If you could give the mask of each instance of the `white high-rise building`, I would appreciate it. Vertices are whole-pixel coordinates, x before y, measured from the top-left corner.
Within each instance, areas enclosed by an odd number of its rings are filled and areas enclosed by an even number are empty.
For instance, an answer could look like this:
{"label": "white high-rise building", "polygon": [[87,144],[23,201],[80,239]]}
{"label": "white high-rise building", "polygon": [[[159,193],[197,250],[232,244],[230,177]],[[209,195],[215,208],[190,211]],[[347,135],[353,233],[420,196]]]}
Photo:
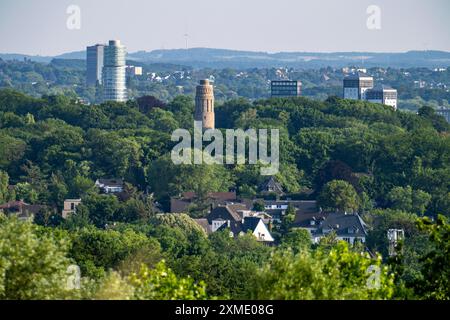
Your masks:
{"label": "white high-rise building", "polygon": [[374,85],[374,81],[372,77],[362,72],[357,72],[349,75],[344,78],[344,93],[343,95],[345,99],[361,100],[365,100],[365,94],[367,90],[371,89]]}
{"label": "white high-rise building", "polygon": [[127,100],[126,77],[126,50],[119,40],[111,40],[108,45],[104,49],[103,83],[104,89],[104,101],[112,101],[123,102]]}
{"label": "white high-rise building", "polygon": [[377,103],[379,103],[390,106],[395,110],[397,109],[397,90],[385,85],[379,85],[367,91],[366,92],[366,100],[370,102]]}

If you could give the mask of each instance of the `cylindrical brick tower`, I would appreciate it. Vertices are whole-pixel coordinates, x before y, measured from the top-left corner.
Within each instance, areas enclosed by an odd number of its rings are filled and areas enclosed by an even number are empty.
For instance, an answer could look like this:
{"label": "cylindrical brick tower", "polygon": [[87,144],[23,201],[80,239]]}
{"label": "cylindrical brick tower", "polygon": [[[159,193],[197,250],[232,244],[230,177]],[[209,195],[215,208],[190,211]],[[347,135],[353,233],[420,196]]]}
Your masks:
{"label": "cylindrical brick tower", "polygon": [[213,85],[210,84],[209,80],[201,80],[199,85],[196,87],[195,108],[195,121],[202,121],[202,125],[203,129],[215,129],[214,99],[214,94]]}

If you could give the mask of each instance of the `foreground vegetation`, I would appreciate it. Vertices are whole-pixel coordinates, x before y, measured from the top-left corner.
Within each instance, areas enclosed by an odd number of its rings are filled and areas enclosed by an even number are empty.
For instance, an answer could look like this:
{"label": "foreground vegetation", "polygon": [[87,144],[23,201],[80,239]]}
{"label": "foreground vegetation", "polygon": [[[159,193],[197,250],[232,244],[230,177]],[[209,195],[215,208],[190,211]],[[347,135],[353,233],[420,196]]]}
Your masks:
{"label": "foreground vegetation", "polygon": [[[208,238],[187,221],[180,227],[174,227],[166,222],[158,222],[156,227],[148,228],[149,224],[122,225],[119,231],[86,228],[77,230],[43,227],[3,216],[0,220],[0,299],[210,299],[215,298],[230,299],[449,299],[449,244],[450,226],[442,216],[434,225],[427,219],[417,221],[417,225],[430,244],[430,251],[414,258],[418,265],[413,283],[405,277],[405,264],[401,261],[410,257],[398,256],[395,261],[382,262],[381,256],[371,258],[359,248],[350,248],[346,242],[335,242],[330,236],[317,247],[305,246],[298,247],[298,243],[286,243],[278,248],[269,248],[257,243],[250,234],[237,239],[230,238],[226,232],[216,232]],[[69,264],[78,263],[81,267],[83,276],[79,286],[69,286],[73,277],[68,271]],[[180,237],[198,239],[188,242],[187,252],[179,251],[175,248],[181,242]]]}

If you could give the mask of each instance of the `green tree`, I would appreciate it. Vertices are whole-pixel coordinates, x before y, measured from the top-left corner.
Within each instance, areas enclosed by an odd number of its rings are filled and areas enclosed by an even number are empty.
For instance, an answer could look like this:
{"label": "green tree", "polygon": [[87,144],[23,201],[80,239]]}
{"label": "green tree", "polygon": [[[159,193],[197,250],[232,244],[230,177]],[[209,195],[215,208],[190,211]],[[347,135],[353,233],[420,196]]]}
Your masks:
{"label": "green tree", "polygon": [[48,185],[48,189],[49,195],[50,197],[49,202],[59,209],[62,209],[64,201],[65,200],[68,193],[68,190],[66,185],[62,177],[59,175],[52,174]]}
{"label": "green tree", "polygon": [[295,252],[293,253],[298,253],[304,250],[309,250],[312,244],[310,232],[305,229],[297,228],[293,228],[287,233],[282,237],[280,249],[285,249],[290,248]]}
{"label": "green tree", "polygon": [[[257,276],[253,285],[250,289],[251,298],[260,299],[302,300],[319,299],[391,299],[394,292],[394,277],[389,272],[387,267],[381,264],[381,257],[372,260],[369,255],[351,251],[346,243],[341,242],[330,250],[304,251],[296,255],[289,251],[280,252],[274,255],[269,263],[257,271]],[[372,270],[378,270],[377,275],[374,279]]]}
{"label": "green tree", "polygon": [[114,218],[120,207],[119,202],[116,196],[112,195],[96,194],[90,194],[82,198],[82,206],[86,207],[89,213],[89,218],[91,222],[95,225],[100,228],[105,228],[108,223],[114,220]]}
{"label": "green tree", "polygon": [[25,202],[33,204],[37,202],[38,198],[38,194],[29,183],[25,182],[26,183],[18,183],[15,185],[15,189],[16,197],[17,199],[25,201]]}
{"label": "green tree", "polygon": [[208,297],[206,293],[206,286],[204,282],[195,283],[192,278],[178,278],[172,270],[166,267],[165,262],[161,261],[153,270],[143,265],[140,271],[132,274],[129,278],[129,282],[134,288],[133,299],[140,300],[206,300]]}
{"label": "green tree", "polygon": [[286,211],[284,216],[282,218],[282,226],[281,224],[282,230],[284,233],[288,232],[291,227],[292,223],[295,221],[296,213],[295,209],[293,206],[289,205]]}
{"label": "green tree", "polygon": [[2,204],[9,201],[14,200],[13,198],[14,194],[9,190],[9,177],[7,173],[3,171],[0,170],[0,204]]}
{"label": "green tree", "polygon": [[20,160],[24,156],[27,145],[23,140],[12,137],[2,132],[0,135],[0,150],[3,150],[0,153],[0,168],[7,169],[11,164],[15,163]]}
{"label": "green tree", "polygon": [[402,187],[394,187],[389,193],[387,197],[390,202],[393,209],[404,210],[404,211],[413,212],[419,215],[423,215],[427,207],[431,200],[431,195],[421,190],[413,190],[410,185],[404,188]]}
{"label": "green tree", "polygon": [[345,181],[341,180],[332,180],[325,185],[318,199],[319,205],[325,208],[330,209],[345,211],[356,211],[359,206],[359,199],[357,194],[355,190],[352,185]]}
{"label": "green tree", "polygon": [[0,215],[0,299],[23,300],[46,299],[61,299],[67,294],[66,285],[67,278],[66,271],[70,261],[65,256],[68,246],[68,242],[63,240],[56,240],[47,236],[42,236],[36,231],[36,227],[28,221],[20,221],[15,218],[6,218]]}
{"label": "green tree", "polygon": [[77,231],[71,234],[72,240],[72,246],[70,250],[70,255],[79,265],[83,273],[88,276],[95,278],[99,278],[105,275],[108,270],[112,268],[117,268],[122,264],[123,269],[131,268],[129,264],[123,261],[135,255],[138,251],[146,249],[149,253],[154,250],[159,251],[159,244],[153,239],[149,238],[144,234],[134,231],[130,229],[126,229],[121,232],[114,230],[101,230],[93,227],[89,227]]}
{"label": "green tree", "polygon": [[421,271],[423,278],[415,284],[416,290],[421,298],[429,299],[450,300],[450,225],[446,217],[439,215],[434,224],[430,219],[424,218],[418,221],[418,225],[419,229],[427,233],[429,239],[433,245],[433,249],[421,257],[420,260],[422,263]]}

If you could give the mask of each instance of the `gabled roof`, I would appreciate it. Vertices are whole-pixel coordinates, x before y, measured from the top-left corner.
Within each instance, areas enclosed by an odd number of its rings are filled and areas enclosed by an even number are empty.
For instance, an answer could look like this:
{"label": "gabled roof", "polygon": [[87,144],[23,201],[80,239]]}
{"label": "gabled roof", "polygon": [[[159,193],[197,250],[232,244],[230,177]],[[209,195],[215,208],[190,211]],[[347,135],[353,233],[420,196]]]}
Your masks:
{"label": "gabled roof", "polygon": [[189,205],[193,202],[186,200],[175,198],[171,198],[170,203],[170,212],[173,213],[186,213],[188,210]]}
{"label": "gabled roof", "polygon": [[234,204],[230,204],[226,205],[227,209],[231,212],[234,217],[239,217],[239,220],[242,220],[242,216],[240,212],[239,214],[239,211],[243,211],[248,210],[247,206],[245,204],[237,203],[232,203]]}
{"label": "gabled roof", "polygon": [[367,235],[367,226],[358,214],[334,213],[319,212],[315,213],[302,213],[297,211],[295,219],[291,227],[307,228],[314,229],[314,233],[317,235],[328,233],[330,230],[335,231],[338,236],[362,237]]}
{"label": "gabled roof", "polygon": [[278,182],[274,176],[271,176],[263,182],[260,186],[260,190],[263,192],[266,192],[270,190],[274,190],[269,192],[281,193],[282,194],[283,193],[283,189],[281,184]]}
{"label": "gabled roof", "polygon": [[221,219],[240,222],[242,220],[242,216],[237,212],[240,210],[247,210],[246,206],[242,204],[230,204],[225,206],[221,205],[220,205],[212,210],[210,214],[209,214],[207,218],[210,224],[214,220],[221,218]]}
{"label": "gabled roof", "polygon": [[[297,210],[296,214],[295,219],[292,225],[292,227],[306,228],[317,228],[320,224],[322,222],[327,218],[328,214],[323,212],[313,212],[315,213],[307,212],[305,213]],[[312,219],[313,220],[317,223],[313,227],[311,224]]]}
{"label": "gabled roof", "polygon": [[367,235],[366,226],[365,224],[358,214],[332,213],[330,213],[327,217],[322,223],[320,228],[318,231],[319,234],[324,232],[324,230],[331,230],[335,231],[338,236],[358,236],[362,237]]}
{"label": "gabled roof", "polygon": [[247,232],[249,230],[253,232],[256,228],[258,224],[262,221],[261,218],[257,217],[247,217],[244,219],[244,223],[242,225],[242,230],[243,232]]}
{"label": "gabled roof", "polygon": [[229,221],[229,225],[228,223],[224,223],[221,227],[216,230],[221,231],[226,229],[229,228],[231,232],[235,235],[237,235],[241,233],[242,231],[242,225],[241,221]]}
{"label": "gabled roof", "polygon": [[[262,219],[258,217],[246,217],[242,225],[242,232],[246,233],[246,232],[250,231],[255,235],[257,236],[259,242],[260,241],[269,242],[273,242],[274,240],[267,227],[264,223]],[[261,225],[264,230],[264,235],[259,233],[256,235],[255,232],[258,225]]]}
{"label": "gabled roof", "polygon": [[201,219],[193,219],[196,223],[200,225],[206,232],[207,234],[211,234],[212,232],[212,230],[210,224],[209,224],[207,219],[203,218]]}

